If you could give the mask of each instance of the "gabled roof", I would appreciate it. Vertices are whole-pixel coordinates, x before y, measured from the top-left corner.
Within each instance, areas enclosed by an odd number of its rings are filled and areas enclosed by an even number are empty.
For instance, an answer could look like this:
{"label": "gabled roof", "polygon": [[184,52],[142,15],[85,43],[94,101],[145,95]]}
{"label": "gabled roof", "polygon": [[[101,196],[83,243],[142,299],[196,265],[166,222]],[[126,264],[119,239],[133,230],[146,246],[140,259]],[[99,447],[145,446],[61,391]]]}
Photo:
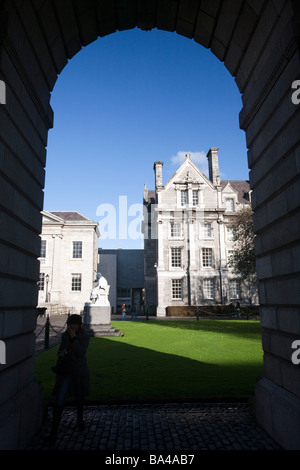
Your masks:
{"label": "gabled roof", "polygon": [[233,191],[237,192],[238,196],[238,201],[241,203],[249,203],[249,198],[250,186],[249,181],[243,180],[222,180],[220,183],[222,190],[223,191],[226,187],[229,184]]}
{"label": "gabled roof", "polygon": [[213,188],[213,184],[191,159],[189,155],[188,153],[184,161],[174,174],[169,180],[164,187],[164,189],[168,189],[166,188],[172,184],[172,183],[179,182],[178,179],[180,175],[180,173],[182,173],[186,170],[192,169],[203,181],[204,182]]}
{"label": "gabled roof", "polygon": [[[229,187],[233,192],[237,193],[238,197],[238,201],[243,204],[246,204],[250,202],[249,192],[251,191],[249,181],[245,180],[221,180],[219,184],[221,185],[222,191],[226,191],[226,187]],[[208,177],[204,174],[190,158],[188,155],[185,160],[169,180],[163,188],[164,190],[173,183],[180,182],[179,178],[181,173],[191,168],[198,174],[207,185],[214,189],[215,187]],[[148,204],[152,204],[155,200],[155,190],[148,190]]]}

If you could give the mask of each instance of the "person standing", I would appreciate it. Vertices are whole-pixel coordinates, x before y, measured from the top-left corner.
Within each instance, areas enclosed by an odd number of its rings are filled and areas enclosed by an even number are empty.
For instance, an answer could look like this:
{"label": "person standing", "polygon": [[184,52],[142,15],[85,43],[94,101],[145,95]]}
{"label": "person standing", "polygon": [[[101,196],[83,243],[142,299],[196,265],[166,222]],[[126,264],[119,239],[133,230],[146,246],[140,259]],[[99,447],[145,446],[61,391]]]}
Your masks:
{"label": "person standing", "polygon": [[131,320],[135,319],[136,321],[137,319],[137,312],[136,303],[134,303],[131,309]]}
{"label": "person standing", "polygon": [[82,325],[82,319],[80,315],[74,314],[67,319],[67,329],[62,335],[61,341],[58,352],[58,358],[66,358],[66,364],[64,372],[57,370],[56,381],[53,389],[53,393],[55,397],[55,401],[53,411],[53,417],[51,434],[48,439],[51,443],[55,443],[64,407],[69,394],[75,397],[77,409],[77,423],[80,430],[84,429],[83,408],[84,398],[90,393],[89,371],[86,356],[89,343],[89,338],[84,332]]}

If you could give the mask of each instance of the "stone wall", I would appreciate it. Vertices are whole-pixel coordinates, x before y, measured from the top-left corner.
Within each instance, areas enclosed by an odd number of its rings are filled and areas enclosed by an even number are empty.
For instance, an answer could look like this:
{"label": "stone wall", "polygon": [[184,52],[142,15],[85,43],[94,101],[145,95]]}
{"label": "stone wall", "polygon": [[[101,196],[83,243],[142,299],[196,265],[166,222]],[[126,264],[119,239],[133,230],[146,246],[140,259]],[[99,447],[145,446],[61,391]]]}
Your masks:
{"label": "stone wall", "polygon": [[240,127],[246,131],[255,224],[258,274],[260,285],[261,316],[265,360],[264,377],[256,387],[256,406],[258,419],[268,432],[286,448],[299,448],[300,396],[294,384],[299,382],[300,367],[291,362],[291,343],[300,336],[299,243],[299,108],[291,99],[291,84],[299,78],[300,14],[298,0],[239,0],[232,2],[219,0],[203,1],[164,0],[139,2],[120,0],[113,2],[29,1],[5,0],[0,3],[0,79],[6,84],[6,104],[0,104],[0,330],[0,335],[7,345],[7,364],[0,364],[0,381],[6,385],[0,389],[0,448],[14,449],[23,447],[37,429],[41,415],[41,395],[33,378],[34,348],[34,333],[36,318],[38,267],[37,259],[40,250],[41,212],[43,204],[44,170],[46,158],[47,134],[52,125],[53,115],[49,102],[58,75],[67,63],[80,49],[100,37],[115,31],[137,27],[148,30],[156,27],[183,35],[210,49],[224,64],[234,78],[242,97],[243,105],[240,115]]}

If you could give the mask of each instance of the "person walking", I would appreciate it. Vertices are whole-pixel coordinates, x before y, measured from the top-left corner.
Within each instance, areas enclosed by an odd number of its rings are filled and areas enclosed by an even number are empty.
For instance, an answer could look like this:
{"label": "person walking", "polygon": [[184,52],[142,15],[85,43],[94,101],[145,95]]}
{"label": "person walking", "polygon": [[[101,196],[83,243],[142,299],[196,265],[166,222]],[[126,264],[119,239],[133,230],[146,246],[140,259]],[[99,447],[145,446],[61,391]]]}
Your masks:
{"label": "person walking", "polygon": [[241,317],[240,310],[240,303],[238,300],[236,303],[236,312],[237,316],[240,320]]}
{"label": "person walking", "polygon": [[135,319],[136,321],[137,319],[137,312],[136,303],[134,303],[131,309],[131,320]]}
{"label": "person walking", "polygon": [[126,305],[123,303],[121,307],[122,320],[126,320]]}
{"label": "person walking", "polygon": [[53,367],[53,370],[56,374],[56,381],[53,389],[53,393],[55,400],[53,411],[53,417],[51,433],[47,440],[51,443],[55,443],[64,407],[69,394],[75,397],[77,409],[77,423],[80,430],[84,429],[83,408],[84,398],[90,393],[89,371],[86,358],[86,354],[89,343],[89,338],[84,332],[82,325],[82,319],[80,315],[72,314],[67,321],[67,330],[62,334],[60,346],[58,352],[58,363],[63,360],[64,364],[64,370],[59,370],[59,365]]}
{"label": "person walking", "polygon": [[234,317],[234,306],[232,302],[229,304],[229,313],[230,319],[233,315]]}

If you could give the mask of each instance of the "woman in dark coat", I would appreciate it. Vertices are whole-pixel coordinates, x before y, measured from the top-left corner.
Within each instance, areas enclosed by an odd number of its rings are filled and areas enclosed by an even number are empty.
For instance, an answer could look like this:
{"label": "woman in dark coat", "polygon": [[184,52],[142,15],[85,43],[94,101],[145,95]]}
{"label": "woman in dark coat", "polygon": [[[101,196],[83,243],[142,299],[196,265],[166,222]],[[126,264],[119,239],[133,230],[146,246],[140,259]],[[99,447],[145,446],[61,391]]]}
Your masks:
{"label": "woman in dark coat", "polygon": [[62,373],[58,372],[53,392],[55,396],[55,403],[53,411],[53,415],[52,430],[50,436],[50,441],[55,442],[60,421],[67,397],[69,394],[75,397],[77,408],[77,422],[80,429],[84,429],[83,412],[83,406],[84,398],[88,395],[90,390],[89,383],[89,372],[86,358],[86,354],[89,342],[89,337],[85,335],[82,326],[82,319],[80,315],[73,314],[67,320],[67,329],[62,335],[61,342],[58,353],[59,357],[67,355],[68,361],[67,370]]}

